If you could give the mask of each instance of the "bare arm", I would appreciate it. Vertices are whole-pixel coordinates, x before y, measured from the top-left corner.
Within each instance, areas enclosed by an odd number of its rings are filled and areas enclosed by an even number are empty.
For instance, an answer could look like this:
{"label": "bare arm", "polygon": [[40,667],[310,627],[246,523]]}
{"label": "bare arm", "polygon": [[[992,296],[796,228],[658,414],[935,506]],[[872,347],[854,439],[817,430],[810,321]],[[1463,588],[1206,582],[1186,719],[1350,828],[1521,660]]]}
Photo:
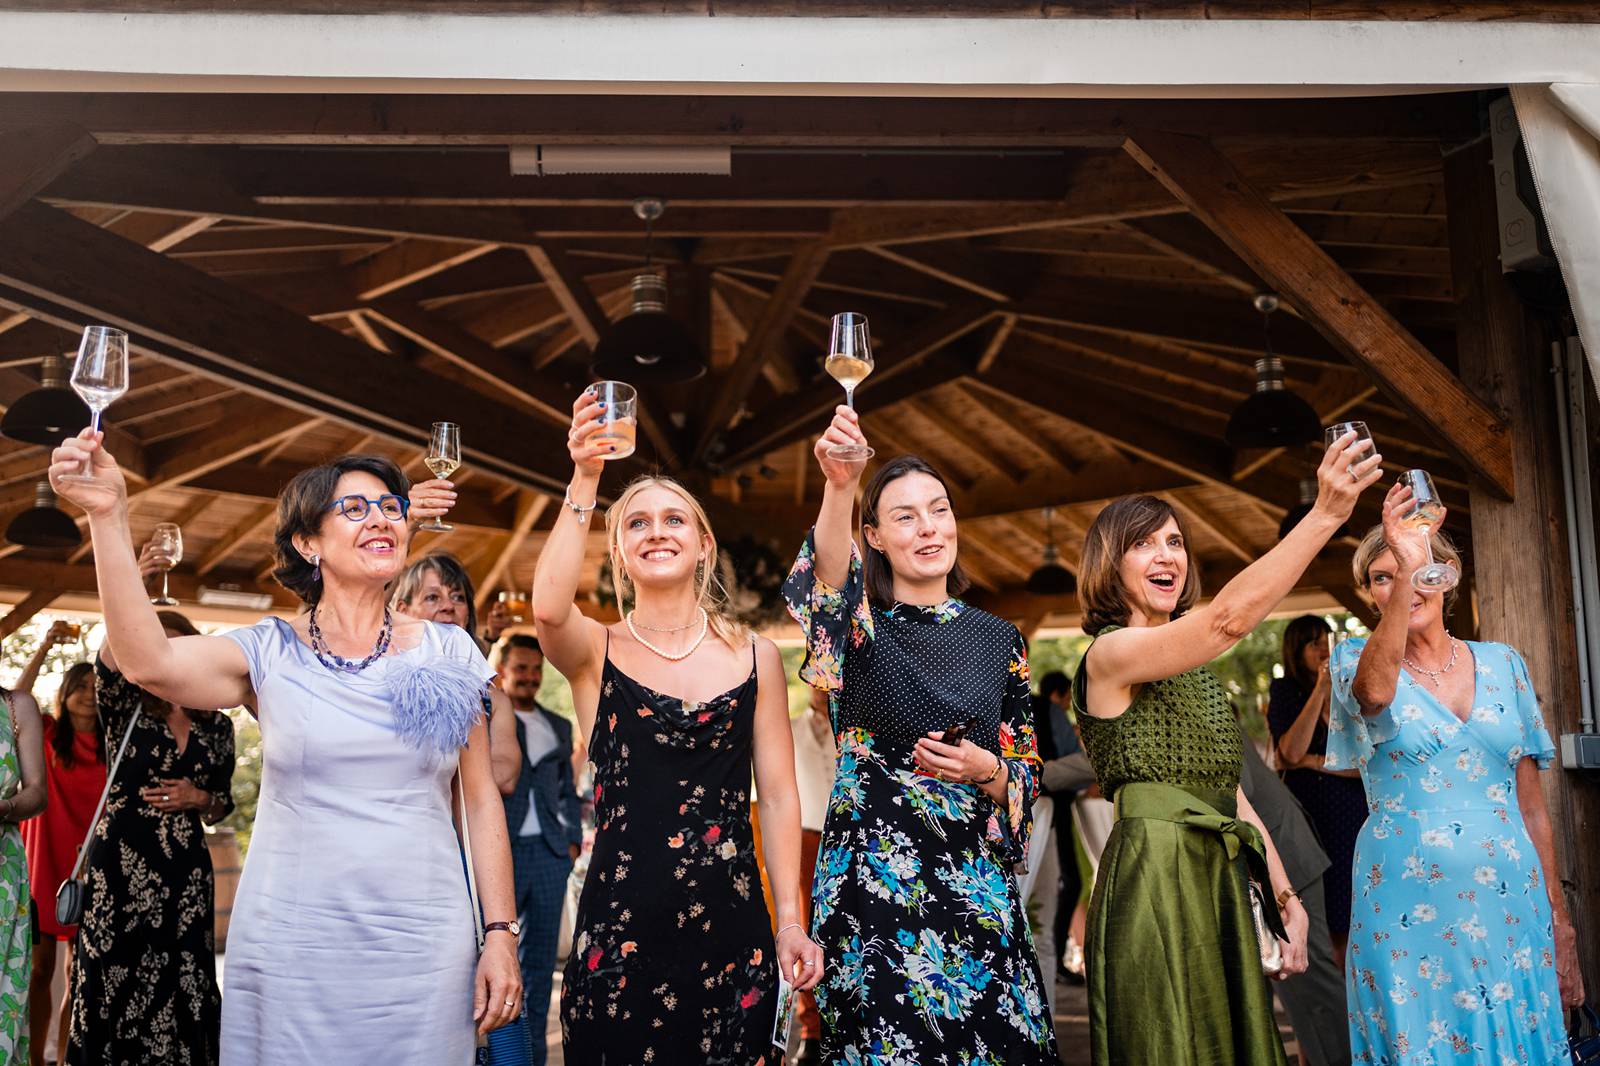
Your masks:
{"label": "bare arm", "polygon": [[[787,705],[787,690],[781,657],[773,642],[761,637],[757,647],[757,702],[754,731],[754,765],[764,857],[780,935],[777,945],[780,966],[801,990],[813,987],[821,977],[820,951],[807,935],[809,916],[801,913],[799,894],[801,827],[792,738]],[[805,958],[817,960],[810,967],[802,965]],[[797,961],[802,964],[798,980],[795,976]]]}
{"label": "bare arm", "polygon": [[43,746],[43,731],[40,711],[34,698],[26,692],[13,691],[11,695],[12,713],[22,786],[16,794],[0,802],[0,820],[19,822],[41,813],[47,805],[47,790]]}
{"label": "bare arm", "polygon": [[1291,976],[1305,971],[1308,964],[1306,944],[1309,925],[1309,919],[1288,876],[1274,843],[1256,811],[1250,803],[1241,785],[1236,791],[1236,799],[1240,818],[1257,828],[1262,838],[1271,882],[1270,889],[1275,899],[1266,901],[1265,906],[1275,906],[1275,900],[1290,892],[1281,911],[1286,931],[1290,938],[1284,950],[1283,976]]}
{"label": "bare arm", "polygon": [[1581,1005],[1586,999],[1582,973],[1578,965],[1576,932],[1570,919],[1554,849],[1552,828],[1537,765],[1532,757],[1524,757],[1518,764],[1516,781],[1519,809],[1527,832],[1538,855],[1552,913],[1558,977],[1563,1006],[1569,1008]]}
{"label": "bare arm", "polygon": [[[1372,716],[1381,712],[1395,700],[1409,621],[1409,610],[1402,606],[1383,613],[1362,651],[1352,686],[1352,693],[1363,715]],[[1391,488],[1384,501],[1383,520],[1384,535],[1395,561],[1394,574],[1371,574],[1372,586],[1390,585],[1391,595],[1410,599],[1412,574],[1424,563],[1422,536],[1400,525],[1400,517],[1410,505],[1410,491],[1398,485]]]}
{"label": "bare arm", "polygon": [[516,734],[516,719],[509,697],[497,687],[490,691],[491,709],[488,726],[492,772],[495,783],[502,796],[509,796],[514,790],[520,776],[522,757]]}
{"label": "bare arm", "polygon": [[1318,720],[1329,706],[1331,697],[1331,682],[1327,669],[1318,670],[1315,686],[1290,728],[1278,739],[1276,747],[1279,758],[1284,767],[1300,766],[1308,753]]}
{"label": "bare arm", "polygon": [[65,623],[57,621],[51,624],[40,644],[25,666],[13,690],[14,692],[31,695],[48,654],[58,644],[66,642]]}
{"label": "bare arm", "polygon": [[[87,429],[55,450],[48,475],[58,494],[88,512],[99,594],[106,623],[107,640],[116,646],[120,670],[131,682],[163,699],[182,706],[208,709],[238,706],[252,701],[248,667],[243,651],[233,641],[219,637],[187,636],[169,639],[147,597],[133,550],[128,526],[125,483],[113,458]],[[84,463],[92,463],[93,482],[61,481],[61,476],[77,472]]]}
{"label": "bare arm", "polygon": [[826,451],[835,444],[867,443],[859,428],[859,419],[853,410],[842,405],[837,407],[833,421],[814,446],[814,453],[825,478],[824,494],[816,525],[814,571],[818,579],[835,588],[841,588],[847,580],[853,536],[852,525],[855,496],[866,463],[862,461],[845,461],[829,458]]}
{"label": "bare arm", "polygon": [[1211,602],[1164,625],[1119,629],[1096,639],[1089,654],[1094,660],[1089,676],[1090,712],[1112,717],[1125,709],[1133,686],[1177,675],[1210,662],[1252,631],[1295,585],[1306,568],[1350,515],[1361,491],[1382,476],[1377,454],[1352,466],[1346,447],[1355,439],[1352,433],[1327,450],[1318,469],[1319,493],[1313,509],[1277,545],[1222,588]]}
{"label": "bare arm", "polygon": [[[471,858],[485,923],[510,922],[517,918],[508,832],[505,824],[503,802],[490,765],[488,725],[480,721],[471,731],[467,745],[460,752],[459,772],[471,841]],[[521,971],[516,954],[516,938],[503,930],[487,933],[474,984],[474,1015],[482,1034],[515,1018],[516,1008],[504,1006],[507,1000],[519,1005],[522,997]]]}

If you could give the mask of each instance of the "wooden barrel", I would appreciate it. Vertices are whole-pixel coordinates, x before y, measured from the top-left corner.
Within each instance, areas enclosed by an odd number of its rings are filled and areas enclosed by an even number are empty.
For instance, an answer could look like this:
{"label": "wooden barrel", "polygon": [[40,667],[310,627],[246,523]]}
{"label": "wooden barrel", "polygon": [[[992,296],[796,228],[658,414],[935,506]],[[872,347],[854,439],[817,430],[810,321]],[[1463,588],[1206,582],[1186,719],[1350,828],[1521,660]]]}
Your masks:
{"label": "wooden barrel", "polygon": [[242,860],[234,830],[226,826],[208,830],[206,837],[214,872],[214,924],[215,946],[218,952],[224,951],[237,887],[242,865]]}

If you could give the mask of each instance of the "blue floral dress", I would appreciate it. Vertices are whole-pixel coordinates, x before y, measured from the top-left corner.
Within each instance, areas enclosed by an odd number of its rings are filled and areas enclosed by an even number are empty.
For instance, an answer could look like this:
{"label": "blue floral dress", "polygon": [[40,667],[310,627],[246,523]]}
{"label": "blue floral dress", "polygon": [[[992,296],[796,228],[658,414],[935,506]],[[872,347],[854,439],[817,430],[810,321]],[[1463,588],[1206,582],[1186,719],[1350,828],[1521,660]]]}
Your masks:
{"label": "blue floral dress", "polygon": [[1555,1066],[1568,1062],[1555,966],[1552,920],[1541,863],[1524,826],[1517,800],[1516,768],[1526,756],[1547,767],[1554,751],[1520,654],[1502,643],[1467,642],[1477,678],[1471,713],[1465,723],[1435,698],[1430,689],[1402,670],[1393,704],[1371,717],[1363,717],[1351,692],[1364,640],[1340,644],[1332,660],[1333,700],[1327,751],[1330,768],[1361,768],[1370,813],[1356,844],[1347,985],[1354,1062],[1400,1066]]}
{"label": "blue floral dress", "polygon": [[[814,542],[809,536],[783,590],[791,612],[808,634],[802,679],[831,693],[831,715],[840,754],[813,883],[813,937],[827,953],[827,972],[817,991],[824,1062],[846,1066],[1026,1066],[1060,1062],[1029,928],[1012,869],[1025,857],[1041,763],[1031,723],[1026,647],[1014,625],[953,599],[934,607],[867,607],[860,560],[853,554],[844,589],[832,588],[813,575]],[[972,784],[945,782],[918,768],[912,750],[919,737],[973,719],[968,738],[1004,759],[1010,776],[1003,808]]]}

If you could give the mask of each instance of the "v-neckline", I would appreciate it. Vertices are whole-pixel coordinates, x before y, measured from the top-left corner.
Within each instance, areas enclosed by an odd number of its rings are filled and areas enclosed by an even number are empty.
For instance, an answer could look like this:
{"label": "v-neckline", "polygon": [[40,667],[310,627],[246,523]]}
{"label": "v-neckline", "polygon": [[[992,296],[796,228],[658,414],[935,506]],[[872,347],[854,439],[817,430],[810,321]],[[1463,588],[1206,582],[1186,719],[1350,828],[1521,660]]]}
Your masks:
{"label": "v-neckline", "polygon": [[1460,716],[1449,706],[1445,704],[1436,692],[1426,686],[1424,679],[1419,678],[1401,664],[1403,669],[1413,688],[1423,693],[1441,710],[1459,725],[1464,727],[1470,724],[1471,717],[1477,705],[1477,697],[1479,685],[1477,667],[1477,655],[1472,642],[1465,640],[1459,641],[1467,650],[1472,679],[1472,689],[1466,716]]}

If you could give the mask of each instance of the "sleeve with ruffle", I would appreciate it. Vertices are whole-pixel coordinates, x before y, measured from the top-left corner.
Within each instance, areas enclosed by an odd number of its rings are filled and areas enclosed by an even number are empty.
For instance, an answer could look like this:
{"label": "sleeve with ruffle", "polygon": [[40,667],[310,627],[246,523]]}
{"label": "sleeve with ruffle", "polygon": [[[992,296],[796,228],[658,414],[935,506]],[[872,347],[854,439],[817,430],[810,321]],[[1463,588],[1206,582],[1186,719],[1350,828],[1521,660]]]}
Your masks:
{"label": "sleeve with ruffle", "polygon": [[1329,769],[1364,769],[1377,746],[1393,738],[1399,730],[1391,707],[1384,707],[1377,715],[1365,716],[1353,694],[1353,685],[1366,639],[1360,638],[1343,641],[1337,646],[1329,662],[1331,681],[1330,717],[1325,766]]}
{"label": "sleeve with ruffle", "polygon": [[835,588],[815,575],[815,529],[809,531],[796,561],[783,586],[782,593],[788,610],[806,633],[806,654],[798,676],[814,688],[836,691],[843,687],[844,663],[848,650],[862,647],[873,638],[873,622],[866,602],[862,561],[852,541],[848,573],[843,588]]}
{"label": "sleeve with ruffle", "polygon": [[1518,652],[1508,646],[1501,645],[1497,647],[1506,655],[1514,689],[1513,700],[1523,737],[1522,743],[1512,748],[1509,754],[1513,765],[1523,757],[1532,757],[1541,769],[1548,768],[1554,758],[1555,750],[1524,660]]}
{"label": "sleeve with ruffle", "polygon": [[1026,859],[1031,832],[1033,803],[1039,792],[1042,765],[1033,724],[1029,668],[1026,644],[1019,632],[1014,631],[1012,645],[1009,651],[999,734],[1000,756],[1007,769],[1007,787],[1004,805],[997,804],[988,821],[986,835],[991,847],[1004,862],[1021,865]]}

